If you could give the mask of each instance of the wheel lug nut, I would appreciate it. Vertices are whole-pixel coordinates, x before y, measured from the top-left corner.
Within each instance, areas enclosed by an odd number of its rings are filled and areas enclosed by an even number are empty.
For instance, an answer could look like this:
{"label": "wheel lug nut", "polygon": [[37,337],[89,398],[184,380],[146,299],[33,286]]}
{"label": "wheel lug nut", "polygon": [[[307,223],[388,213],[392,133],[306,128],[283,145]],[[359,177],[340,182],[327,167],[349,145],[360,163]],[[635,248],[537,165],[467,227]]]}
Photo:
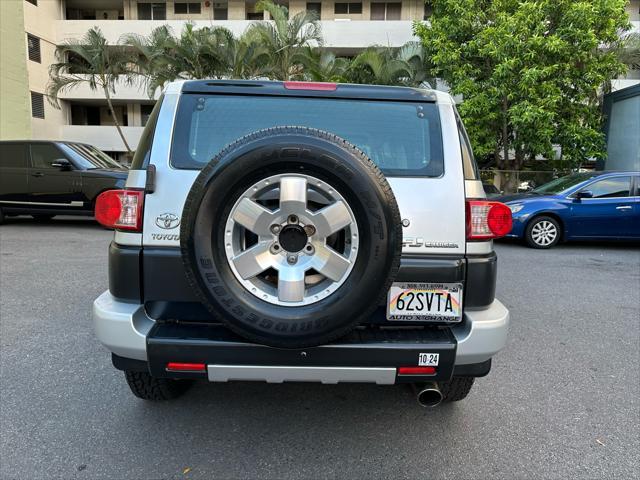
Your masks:
{"label": "wheel lug nut", "polygon": [[281,250],[281,248],[279,244],[275,243],[270,247],[270,252],[273,254],[279,253]]}
{"label": "wheel lug nut", "polygon": [[299,223],[298,222],[298,217],[295,215],[290,215],[288,218],[288,223],[293,224]]}
{"label": "wheel lug nut", "polygon": [[313,254],[315,250],[312,244],[307,244],[305,248],[305,252],[309,254]]}
{"label": "wheel lug nut", "polygon": [[271,226],[270,229],[272,233],[277,234],[281,231],[281,226],[277,224],[275,224]]}
{"label": "wheel lug nut", "polygon": [[297,255],[288,255],[287,257],[287,261],[288,263],[293,265],[293,264],[297,263]]}
{"label": "wheel lug nut", "polygon": [[304,228],[304,230],[307,236],[312,236],[316,233],[316,229],[315,228],[313,225],[306,225]]}

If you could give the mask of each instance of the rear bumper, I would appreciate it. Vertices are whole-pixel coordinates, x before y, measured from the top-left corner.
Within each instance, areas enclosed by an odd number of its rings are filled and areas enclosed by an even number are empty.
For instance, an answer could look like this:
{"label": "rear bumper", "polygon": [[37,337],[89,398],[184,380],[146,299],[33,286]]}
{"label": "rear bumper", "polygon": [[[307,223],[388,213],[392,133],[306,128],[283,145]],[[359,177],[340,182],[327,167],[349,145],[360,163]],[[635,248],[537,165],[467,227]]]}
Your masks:
{"label": "rear bumper", "polygon": [[[93,320],[97,338],[115,355],[114,362],[119,368],[148,369],[154,376],[178,378],[208,378],[213,381],[244,380],[287,381],[319,381],[324,383],[349,382],[395,383],[403,381],[448,380],[452,375],[480,376],[488,373],[491,358],[505,346],[510,312],[496,299],[487,309],[465,312],[464,322],[452,328],[415,330],[358,330],[332,344],[304,349],[280,349],[249,343],[220,326],[158,323],[148,316],[143,305],[118,301],[107,290],[93,303]],[[401,366],[417,366],[419,353],[439,353],[440,360],[435,375],[426,375],[396,376],[395,369]],[[205,363],[209,373],[167,372],[165,366],[168,362]]]}
{"label": "rear bumper", "polygon": [[[208,311],[201,306],[193,288],[187,280],[180,251],[176,248],[139,247],[118,245],[114,242],[109,247],[109,289],[112,295],[121,301],[135,303],[144,303],[150,316],[159,320],[178,318],[185,320],[192,320],[212,319]],[[466,309],[479,309],[489,307],[494,300],[497,271],[497,258],[494,252],[488,254],[463,256],[453,255],[443,255],[419,256],[403,255],[396,282],[405,282],[464,283],[464,305]],[[380,309],[383,314],[371,317],[370,323],[386,323],[384,309]]]}

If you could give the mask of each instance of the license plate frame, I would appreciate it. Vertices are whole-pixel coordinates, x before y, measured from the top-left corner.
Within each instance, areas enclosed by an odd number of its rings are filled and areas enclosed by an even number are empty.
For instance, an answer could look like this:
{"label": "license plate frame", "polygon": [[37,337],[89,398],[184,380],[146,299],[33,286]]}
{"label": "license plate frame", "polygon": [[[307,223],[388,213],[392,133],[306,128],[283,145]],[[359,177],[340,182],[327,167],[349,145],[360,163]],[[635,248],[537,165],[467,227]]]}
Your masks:
{"label": "license plate frame", "polygon": [[[462,319],[463,285],[457,282],[446,283],[426,282],[394,282],[390,288],[387,295],[386,316],[387,320],[393,322],[420,322],[443,323],[459,323]],[[403,308],[398,308],[399,304]]]}

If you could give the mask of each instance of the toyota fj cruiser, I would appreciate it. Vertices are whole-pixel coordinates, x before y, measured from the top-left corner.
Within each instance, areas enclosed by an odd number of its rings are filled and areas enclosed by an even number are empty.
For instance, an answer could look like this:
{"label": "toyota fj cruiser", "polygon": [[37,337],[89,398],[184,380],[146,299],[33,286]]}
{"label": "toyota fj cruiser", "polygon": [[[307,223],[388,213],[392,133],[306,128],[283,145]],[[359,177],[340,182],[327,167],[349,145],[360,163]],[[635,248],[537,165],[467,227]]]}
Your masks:
{"label": "toyota fj cruiser", "polygon": [[188,81],[170,83],[155,107],[141,139],[124,189],[104,192],[97,201],[96,218],[116,231],[109,252],[109,289],[94,301],[93,318],[98,339],[112,352],[113,365],[124,372],[133,394],[147,400],[169,399],[182,393],[195,378],[218,382],[236,381],[415,384],[421,405],[464,399],[476,378],[488,374],[493,356],[505,346],[510,312],[495,298],[496,258],[491,239],[507,234],[511,227],[511,211],[503,204],[486,200],[466,134],[451,97],[443,92],[407,88],[298,82],[228,81]]}

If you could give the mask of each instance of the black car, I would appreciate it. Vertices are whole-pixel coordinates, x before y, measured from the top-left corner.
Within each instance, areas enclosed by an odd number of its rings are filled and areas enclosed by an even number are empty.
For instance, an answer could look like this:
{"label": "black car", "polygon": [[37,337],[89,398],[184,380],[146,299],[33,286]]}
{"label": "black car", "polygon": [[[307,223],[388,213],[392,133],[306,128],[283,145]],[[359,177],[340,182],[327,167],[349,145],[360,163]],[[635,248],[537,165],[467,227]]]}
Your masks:
{"label": "black car", "polygon": [[487,198],[494,198],[500,196],[502,193],[496,186],[490,183],[483,183],[482,185]]}
{"label": "black car", "polygon": [[28,214],[37,219],[49,219],[56,215],[84,215],[93,216],[96,197],[103,191],[124,187],[128,170],[95,147],[87,144],[57,141],[20,141],[0,141],[0,224],[5,216]]}

